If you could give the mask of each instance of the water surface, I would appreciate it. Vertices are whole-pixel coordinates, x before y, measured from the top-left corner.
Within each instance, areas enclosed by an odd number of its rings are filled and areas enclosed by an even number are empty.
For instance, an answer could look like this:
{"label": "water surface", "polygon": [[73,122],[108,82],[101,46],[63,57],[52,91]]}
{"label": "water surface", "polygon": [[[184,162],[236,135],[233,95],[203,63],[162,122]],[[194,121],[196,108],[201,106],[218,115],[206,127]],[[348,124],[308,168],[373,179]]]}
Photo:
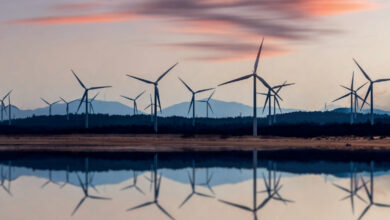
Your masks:
{"label": "water surface", "polygon": [[255,152],[238,154],[232,153],[219,155],[193,154],[135,154],[129,157],[123,156],[119,158],[97,157],[85,155],[61,156],[57,155],[43,156],[35,155],[11,156],[3,155],[0,161],[1,186],[0,191],[0,219],[95,219],[202,219],[291,219],[390,219],[390,162],[370,160],[364,161],[283,161],[263,159],[261,153]]}

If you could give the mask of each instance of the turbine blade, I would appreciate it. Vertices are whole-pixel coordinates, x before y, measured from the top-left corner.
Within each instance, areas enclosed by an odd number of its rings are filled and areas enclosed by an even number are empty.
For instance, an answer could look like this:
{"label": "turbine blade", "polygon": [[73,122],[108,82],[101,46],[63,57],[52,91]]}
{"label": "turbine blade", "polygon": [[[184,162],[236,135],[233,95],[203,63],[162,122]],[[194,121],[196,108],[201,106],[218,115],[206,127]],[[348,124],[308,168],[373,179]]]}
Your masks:
{"label": "turbine blade", "polygon": [[372,206],[370,205],[366,207],[359,217],[358,220],[361,220],[370,208]]}
{"label": "turbine blade", "polygon": [[189,114],[191,110],[191,108],[194,103],[193,104],[194,100],[194,96],[192,96],[192,98],[190,102],[190,106],[189,107],[187,115],[188,114]]}
{"label": "turbine blade", "polygon": [[88,197],[92,199],[105,200],[111,200],[111,198],[104,197],[94,196],[90,196]]}
{"label": "turbine blade", "polygon": [[282,108],[281,110],[280,104],[277,97],[275,97],[275,100],[281,113],[282,113]]}
{"label": "turbine blade", "polygon": [[365,83],[359,87],[357,87],[359,88],[354,91],[357,92],[369,82],[367,82]]}
{"label": "turbine blade", "polygon": [[78,107],[76,112],[78,112],[83,102],[86,97],[86,94],[87,90],[86,90],[83,95],[81,99]]}
{"label": "turbine blade", "polygon": [[224,83],[217,85],[220,86],[228,84],[239,81],[244,80],[253,76],[253,74],[248,74],[250,75],[245,75],[245,76],[234,79],[235,80],[228,81]]}
{"label": "turbine blade", "polygon": [[263,108],[262,112],[263,114],[266,107],[267,105],[269,97],[270,98],[269,94],[267,94]]}
{"label": "turbine blade", "polygon": [[110,88],[113,86],[100,86],[96,87],[92,87],[88,89],[90,90],[93,90],[105,88]]}
{"label": "turbine blade", "polygon": [[219,199],[218,201],[219,201],[228,205],[233,206],[237,208],[252,212],[252,209],[249,208],[245,206],[238,204],[237,204],[223,200]]}
{"label": "turbine blade", "polygon": [[140,78],[135,76],[129,75],[127,75],[128,77],[133,78],[146,83],[150,84],[154,84],[155,83],[148,80]]}
{"label": "turbine blade", "polygon": [[162,206],[158,203],[156,203],[157,207],[167,216],[171,219],[174,220],[174,219]]}
{"label": "turbine blade", "polygon": [[279,93],[276,93],[266,81],[261,77],[257,75],[256,74],[256,78],[260,80],[263,84],[265,86],[270,90],[271,90],[273,94],[277,96],[280,100],[284,100],[277,94]]}
{"label": "turbine blade", "polygon": [[262,49],[264,38],[263,38],[260,45],[257,55],[254,67],[254,73],[258,72],[257,71],[259,61],[260,57],[260,56]]}
{"label": "turbine blade", "polygon": [[136,100],[146,92],[144,91],[138,95],[135,99]]}
{"label": "turbine blade", "polygon": [[210,103],[207,102],[207,104],[213,114],[214,114],[214,112],[212,108]]}
{"label": "turbine blade", "polygon": [[387,78],[383,79],[379,79],[374,81],[374,83],[382,82],[389,81],[390,81],[390,78]]}
{"label": "turbine blade", "polygon": [[349,88],[343,85],[340,85],[340,87],[347,89],[349,91],[354,91],[350,89],[352,88]]}
{"label": "turbine blade", "polygon": [[156,88],[157,96],[158,105],[160,110],[160,112],[162,112],[161,108],[161,104],[159,92],[158,88]]}
{"label": "turbine blade", "polygon": [[372,85],[371,83],[366,93],[364,100],[362,104],[361,109],[364,107],[364,103],[365,104],[369,94],[371,91]]}
{"label": "turbine blade", "polygon": [[333,102],[335,102],[348,96],[352,94],[350,93],[348,93],[332,101]]}
{"label": "turbine blade", "polygon": [[72,69],[71,71],[76,78],[80,85],[85,89],[86,89],[85,85],[84,85],[77,75]]}
{"label": "turbine blade", "polygon": [[83,197],[85,198],[82,198],[73,211],[71,215],[72,216],[75,214],[80,207],[87,197]]}
{"label": "turbine blade", "polygon": [[367,81],[368,79],[371,83],[372,81],[368,75],[358,63],[355,59],[353,59],[356,64],[363,74],[367,79]]}
{"label": "turbine blade", "polygon": [[149,109],[147,108],[151,107],[151,104],[148,105],[148,106],[144,108],[144,110]]}
{"label": "turbine blade", "polygon": [[348,193],[349,193],[351,192],[347,189],[343,187],[338,185],[338,184],[333,183],[334,186]]}
{"label": "turbine blade", "polygon": [[65,103],[67,103],[66,100],[65,101],[62,97],[58,97]]}
{"label": "turbine blade", "polygon": [[386,207],[390,208],[390,205],[389,204],[375,203],[374,204],[375,206],[382,207]]}
{"label": "turbine blade", "polygon": [[187,85],[179,76],[178,78],[185,86],[191,93],[195,93],[194,92],[189,86],[190,85]]}
{"label": "turbine blade", "polygon": [[185,199],[180,205],[179,208],[180,208],[195,194],[193,193],[192,193],[188,195]]}
{"label": "turbine blade", "polygon": [[196,91],[195,93],[200,93],[204,92],[215,89],[213,88],[207,88],[209,89],[204,89]]}
{"label": "turbine blade", "polygon": [[127,211],[131,211],[137,209],[147,206],[152,205],[150,204],[154,204],[154,203],[152,200],[151,202],[147,202],[139,205],[132,208],[127,209]]}
{"label": "turbine blade", "polygon": [[133,99],[126,96],[121,95],[121,97],[122,97],[131,101],[135,101]]}
{"label": "turbine blade", "polygon": [[177,63],[172,66],[158,78],[156,82],[157,83],[169,72],[179,63]]}
{"label": "turbine blade", "polygon": [[10,94],[13,90],[10,90],[3,98],[2,100],[5,100]]}
{"label": "turbine blade", "polygon": [[99,92],[90,100],[91,104],[99,94],[101,92]]}
{"label": "turbine blade", "polygon": [[44,99],[42,98],[40,99],[48,105],[50,105],[50,103]]}
{"label": "turbine blade", "polygon": [[207,100],[208,101],[211,99],[215,92],[215,89],[211,94]]}

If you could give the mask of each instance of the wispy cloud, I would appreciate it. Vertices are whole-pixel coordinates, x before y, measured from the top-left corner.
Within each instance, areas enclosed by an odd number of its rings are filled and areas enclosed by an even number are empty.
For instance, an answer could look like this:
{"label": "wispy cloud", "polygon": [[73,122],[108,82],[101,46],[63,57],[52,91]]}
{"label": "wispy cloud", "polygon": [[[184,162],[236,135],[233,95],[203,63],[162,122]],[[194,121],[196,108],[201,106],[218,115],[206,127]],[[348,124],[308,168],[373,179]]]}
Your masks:
{"label": "wispy cloud", "polygon": [[83,15],[58,16],[43,17],[33,18],[22,19],[9,21],[6,23],[11,24],[15,24],[36,25],[64,25],[77,24],[100,23],[117,22],[124,21],[135,20],[140,17],[130,12],[111,12],[109,13],[99,13]]}
{"label": "wispy cloud", "polygon": [[[266,37],[267,43],[271,40],[275,44],[287,41],[295,41],[314,40],[323,35],[338,33],[337,27],[328,27],[320,24],[323,17],[334,16],[380,8],[382,6],[375,0],[164,0],[120,1],[107,1],[102,0],[80,3],[72,3],[58,4],[50,9],[59,15],[55,16],[27,18],[6,22],[13,24],[38,25],[55,25],[101,23],[125,21],[139,19],[151,18],[164,20],[164,27],[156,31],[167,32],[174,34],[181,34],[201,36],[208,39],[209,44],[195,42],[172,44],[167,44],[166,46],[191,50],[207,50],[211,48],[215,51],[226,55],[216,55],[216,57],[205,56],[206,59],[219,61],[237,59],[245,59],[255,49],[260,37]],[[269,50],[268,54],[280,55],[293,50],[284,45]],[[217,41],[234,42],[232,46],[215,42]],[[74,13],[83,11],[83,15],[68,15],[69,11]],[[195,60],[203,60],[200,56]]]}

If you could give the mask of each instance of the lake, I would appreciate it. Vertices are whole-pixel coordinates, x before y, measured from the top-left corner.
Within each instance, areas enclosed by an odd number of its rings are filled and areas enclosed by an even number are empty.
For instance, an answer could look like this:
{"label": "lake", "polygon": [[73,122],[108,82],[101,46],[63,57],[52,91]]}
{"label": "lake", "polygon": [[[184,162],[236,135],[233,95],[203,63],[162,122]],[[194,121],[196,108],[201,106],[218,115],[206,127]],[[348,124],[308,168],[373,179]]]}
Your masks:
{"label": "lake", "polygon": [[38,219],[42,220],[63,219],[92,219],[96,220],[117,219],[184,219],[188,220],[227,219],[288,219],[292,220],[311,219],[367,219],[390,219],[390,161],[370,159],[355,161],[336,161],[316,160],[298,161],[263,158],[261,152],[248,152],[200,153],[189,152],[181,153],[162,153],[90,154],[5,154],[0,156],[0,174],[1,179],[0,198],[0,219]]}

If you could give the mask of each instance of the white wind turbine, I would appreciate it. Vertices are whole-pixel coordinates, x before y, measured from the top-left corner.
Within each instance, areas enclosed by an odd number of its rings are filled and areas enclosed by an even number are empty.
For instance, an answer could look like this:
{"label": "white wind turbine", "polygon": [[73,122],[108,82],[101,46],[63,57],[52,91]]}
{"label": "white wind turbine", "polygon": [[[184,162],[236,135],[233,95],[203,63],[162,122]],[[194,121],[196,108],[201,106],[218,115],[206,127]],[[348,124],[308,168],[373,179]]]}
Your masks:
{"label": "white wind turbine", "polygon": [[80,101],[80,103],[76,112],[78,112],[84,100],[85,106],[85,128],[88,128],[89,125],[88,120],[88,116],[89,110],[88,112],[89,103],[88,96],[88,92],[91,90],[101,89],[105,88],[109,88],[112,86],[103,86],[93,87],[87,88],[78,77],[74,71],[72,70],[71,70],[73,74],[81,86],[84,90],[84,91],[83,95]]}
{"label": "white wind turbine", "polygon": [[138,98],[139,98],[146,92],[144,91],[138,95],[134,98],[132,98],[125,96],[122,95],[120,96],[128,100],[133,101],[133,115],[136,115],[138,113],[137,102],[136,102]]}
{"label": "white wind turbine", "polygon": [[370,84],[365,97],[362,105],[361,108],[362,109],[364,105],[369,94],[370,94],[370,119],[371,125],[374,125],[374,115],[373,111],[374,99],[373,94],[374,84],[377,83],[381,82],[390,81],[390,78],[379,79],[375,80],[371,80],[371,79],[368,75],[358,63],[355,59],[353,59],[356,64]]}
{"label": "white wind turbine", "polygon": [[214,113],[210,103],[210,101],[215,92],[215,90],[214,90],[209,97],[205,100],[200,100],[199,102],[207,103],[206,104],[206,118],[210,117],[209,116],[209,110],[208,112],[209,108],[213,114]]}
{"label": "white wind turbine", "polygon": [[6,111],[5,101],[8,96],[9,96],[12,91],[11,89],[3,98],[3,99],[0,100],[1,104],[1,122],[3,122],[4,118],[3,113],[4,115],[4,111]]}
{"label": "white wind turbine", "polygon": [[188,113],[191,111],[191,106],[192,108],[192,126],[195,126],[195,108],[196,94],[197,94],[211,90],[215,89],[213,88],[203,89],[195,91],[193,91],[180,77],[179,79],[192,94],[192,98],[191,99],[189,108]]}
{"label": "white wind turbine", "polygon": [[68,102],[69,101],[67,101],[61,97],[59,97],[66,105],[66,116],[68,121],[69,119],[69,105],[74,102],[78,100],[78,99],[73,100]]}
{"label": "white wind turbine", "polygon": [[[257,74],[257,69],[261,52],[264,39],[264,37],[259,48],[254,66],[254,68],[253,73],[241,77],[218,85],[219,86],[220,86],[224,85],[243,80],[247,79],[252,77],[253,79],[253,136],[257,136],[257,91],[256,93],[257,87],[256,85],[257,79],[266,87],[275,93],[269,84],[261,77]],[[277,96],[280,98],[278,95]]]}
{"label": "white wind turbine", "polygon": [[96,98],[100,93],[98,92],[92,99],[91,98],[89,102],[90,108],[92,113],[95,114],[95,112],[93,107],[93,103]]}
{"label": "white wind turbine", "polygon": [[154,82],[131,75],[127,75],[127,76],[138,80],[148,84],[152,84],[154,87],[154,104],[155,102],[154,109],[154,130],[157,134],[158,130],[157,123],[157,104],[159,107],[161,112],[161,105],[159,92],[158,88],[158,84],[161,79],[177,65],[179,63],[177,63],[172,66],[166,71]]}
{"label": "white wind turbine", "polygon": [[50,103],[44,99],[42,97],[41,99],[42,101],[46,103],[49,107],[49,116],[53,115],[52,114],[52,106],[57,103],[61,101],[60,100]]}

